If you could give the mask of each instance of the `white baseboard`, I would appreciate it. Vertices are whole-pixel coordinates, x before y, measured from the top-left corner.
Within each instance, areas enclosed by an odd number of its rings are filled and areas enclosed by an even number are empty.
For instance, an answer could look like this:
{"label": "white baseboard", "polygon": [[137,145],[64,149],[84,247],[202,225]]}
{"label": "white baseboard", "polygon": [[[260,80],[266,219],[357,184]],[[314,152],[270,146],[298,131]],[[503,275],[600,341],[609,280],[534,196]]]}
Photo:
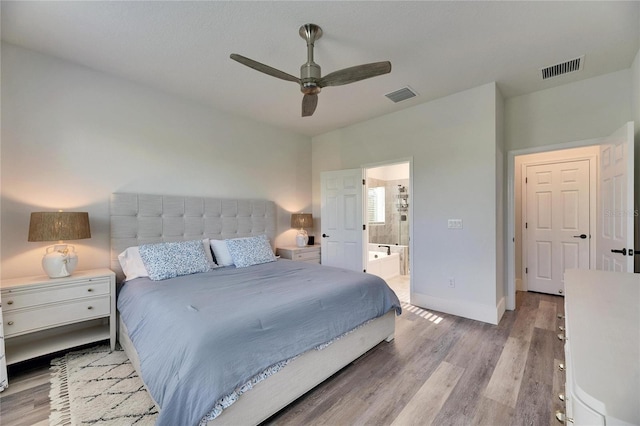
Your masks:
{"label": "white baseboard", "polygon": [[427,309],[430,309],[462,317],[497,325],[505,311],[505,301],[504,297],[494,306],[453,299],[446,299],[412,292],[410,296],[411,304]]}

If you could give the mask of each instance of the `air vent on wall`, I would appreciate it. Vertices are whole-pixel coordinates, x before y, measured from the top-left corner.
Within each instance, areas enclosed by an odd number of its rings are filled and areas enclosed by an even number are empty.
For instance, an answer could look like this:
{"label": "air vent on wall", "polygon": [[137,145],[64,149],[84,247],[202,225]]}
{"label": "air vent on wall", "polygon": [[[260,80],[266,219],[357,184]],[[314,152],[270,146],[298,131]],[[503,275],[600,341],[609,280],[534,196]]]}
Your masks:
{"label": "air vent on wall", "polygon": [[390,93],[386,94],[385,96],[395,103],[397,103],[411,98],[417,96],[416,92],[408,86],[405,87]]}
{"label": "air vent on wall", "polygon": [[573,72],[581,71],[583,67],[584,61],[584,55],[577,58],[572,59],[562,63],[546,67],[541,69],[541,75],[543,80]]}

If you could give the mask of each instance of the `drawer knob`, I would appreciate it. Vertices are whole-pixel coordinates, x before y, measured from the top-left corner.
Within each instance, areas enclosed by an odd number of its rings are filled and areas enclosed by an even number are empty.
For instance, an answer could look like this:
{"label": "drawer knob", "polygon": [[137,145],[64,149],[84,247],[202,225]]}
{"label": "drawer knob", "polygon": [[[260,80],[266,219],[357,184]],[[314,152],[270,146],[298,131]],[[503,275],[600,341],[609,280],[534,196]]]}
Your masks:
{"label": "drawer knob", "polygon": [[563,326],[558,326],[558,328],[559,330],[564,332],[565,331],[565,327]]}
{"label": "drawer knob", "polygon": [[558,396],[559,400],[564,401],[566,400],[564,399],[566,399],[564,394],[562,393],[561,392]]}
{"label": "drawer knob", "polygon": [[88,310],[92,310],[93,308],[93,306],[88,306]]}
{"label": "drawer knob", "polygon": [[557,318],[559,319],[563,319],[566,317],[562,314],[557,314]]}
{"label": "drawer knob", "polygon": [[92,292],[94,290],[92,288],[88,288],[87,290],[88,292]]}
{"label": "drawer knob", "polygon": [[557,335],[558,339],[562,341],[566,341],[567,340],[564,334],[560,333],[562,334],[559,334]]}
{"label": "drawer knob", "polygon": [[7,323],[9,326],[14,325],[14,322],[12,321],[8,321],[8,323]]}
{"label": "drawer knob", "polygon": [[571,418],[566,417],[565,413],[560,411],[557,411],[555,416],[558,421],[564,424],[568,423],[566,422],[572,423],[575,421]]}
{"label": "drawer knob", "polygon": [[8,300],[7,303],[8,305],[12,305],[14,302],[12,300]]}
{"label": "drawer knob", "polygon": [[560,371],[564,371],[565,369],[565,365],[562,363],[561,362],[558,366],[558,367]]}

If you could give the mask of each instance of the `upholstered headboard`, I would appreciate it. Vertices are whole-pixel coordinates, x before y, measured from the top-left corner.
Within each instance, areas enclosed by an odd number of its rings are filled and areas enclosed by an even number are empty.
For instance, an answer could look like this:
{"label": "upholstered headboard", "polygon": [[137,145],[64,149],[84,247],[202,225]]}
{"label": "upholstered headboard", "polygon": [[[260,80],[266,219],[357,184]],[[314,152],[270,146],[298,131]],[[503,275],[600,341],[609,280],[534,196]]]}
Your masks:
{"label": "upholstered headboard", "polygon": [[266,233],[273,246],[276,234],[276,207],[274,202],[265,200],[229,199],[124,193],[115,193],[111,195],[110,208],[110,245],[111,269],[115,271],[119,283],[124,277],[117,256],[128,247],[151,243],[191,240],[206,238],[219,239],[254,236]]}

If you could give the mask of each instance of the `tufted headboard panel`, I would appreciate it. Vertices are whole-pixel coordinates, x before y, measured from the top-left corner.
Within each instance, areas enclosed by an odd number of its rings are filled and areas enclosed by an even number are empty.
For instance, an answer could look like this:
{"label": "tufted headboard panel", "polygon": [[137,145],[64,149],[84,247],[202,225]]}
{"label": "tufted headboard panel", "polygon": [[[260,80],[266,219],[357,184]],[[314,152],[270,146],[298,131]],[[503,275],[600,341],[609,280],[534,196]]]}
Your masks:
{"label": "tufted headboard panel", "polygon": [[110,202],[110,245],[111,269],[116,272],[118,283],[124,278],[117,256],[128,247],[151,243],[192,240],[205,238],[220,239],[252,236],[266,234],[273,246],[276,234],[276,207],[273,201],[261,200],[229,199],[126,193],[113,193]]}

